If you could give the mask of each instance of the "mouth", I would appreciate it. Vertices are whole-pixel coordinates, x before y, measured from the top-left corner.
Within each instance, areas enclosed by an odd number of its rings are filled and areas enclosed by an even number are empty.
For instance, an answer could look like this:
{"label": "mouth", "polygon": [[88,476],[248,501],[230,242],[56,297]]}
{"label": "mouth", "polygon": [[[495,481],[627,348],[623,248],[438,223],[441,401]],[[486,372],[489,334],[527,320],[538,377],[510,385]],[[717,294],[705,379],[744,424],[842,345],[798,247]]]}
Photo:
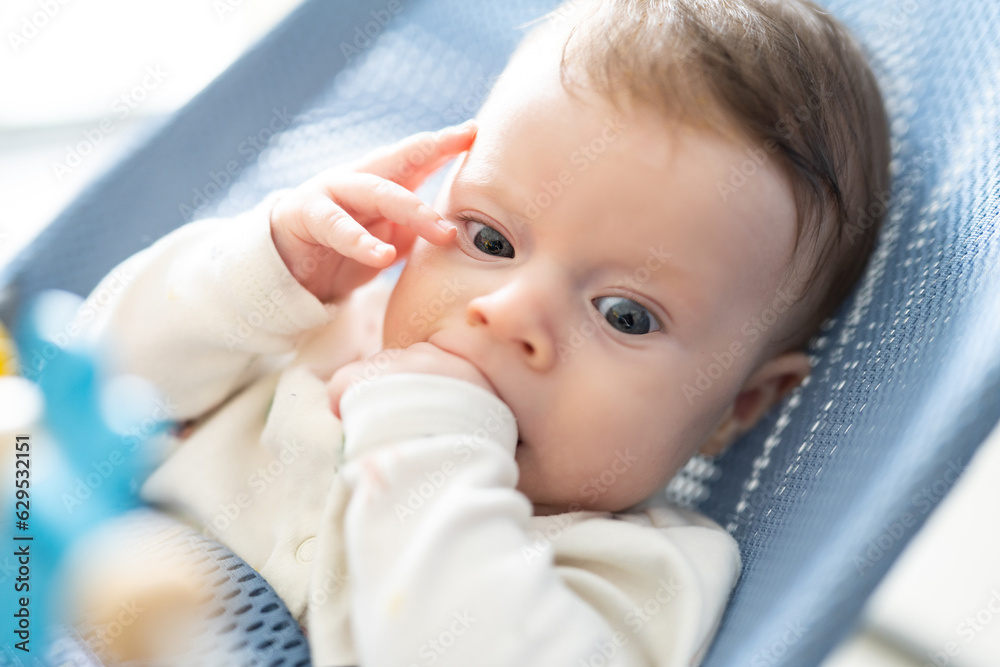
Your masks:
{"label": "mouth", "polygon": [[[492,388],[494,394],[509,407],[513,410],[513,408],[497,387],[492,378],[480,365],[476,363],[467,355],[447,343],[442,344],[441,339],[440,332],[436,332],[427,338],[427,342],[444,351],[454,355],[468,362],[477,368]],[[519,448],[523,445],[523,440],[519,431],[516,447]]]}
{"label": "mouth", "polygon": [[432,334],[426,341],[444,351],[460,358],[472,365],[480,372],[493,389],[493,392],[500,396],[492,379],[482,367],[476,363],[467,355],[461,352],[450,345],[441,343],[440,336],[434,341],[436,334]]}

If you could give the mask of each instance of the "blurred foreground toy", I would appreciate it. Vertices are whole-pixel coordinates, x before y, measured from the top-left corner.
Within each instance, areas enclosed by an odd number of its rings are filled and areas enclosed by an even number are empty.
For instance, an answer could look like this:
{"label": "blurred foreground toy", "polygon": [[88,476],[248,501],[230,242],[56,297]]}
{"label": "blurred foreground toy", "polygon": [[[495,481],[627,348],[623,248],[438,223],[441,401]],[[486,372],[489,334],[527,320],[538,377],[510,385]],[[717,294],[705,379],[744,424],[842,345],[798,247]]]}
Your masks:
{"label": "blurred foreground toy", "polygon": [[[3,640],[0,664],[41,665],[52,638],[53,623],[62,621],[58,614],[64,582],[59,578],[60,561],[71,547],[106,520],[141,505],[136,492],[158,457],[156,438],[167,429],[169,415],[151,387],[139,378],[107,375],[102,351],[90,349],[68,335],[71,321],[82,300],[65,292],[46,292],[33,301],[22,315],[16,332],[22,377],[0,377],[0,434],[3,448],[0,527],[6,556],[0,565],[2,611],[17,626],[13,643]],[[4,371],[15,367],[0,342],[0,362]]]}
{"label": "blurred foreground toy", "polygon": [[17,374],[17,361],[15,345],[9,334],[0,322],[0,376],[8,376]]}

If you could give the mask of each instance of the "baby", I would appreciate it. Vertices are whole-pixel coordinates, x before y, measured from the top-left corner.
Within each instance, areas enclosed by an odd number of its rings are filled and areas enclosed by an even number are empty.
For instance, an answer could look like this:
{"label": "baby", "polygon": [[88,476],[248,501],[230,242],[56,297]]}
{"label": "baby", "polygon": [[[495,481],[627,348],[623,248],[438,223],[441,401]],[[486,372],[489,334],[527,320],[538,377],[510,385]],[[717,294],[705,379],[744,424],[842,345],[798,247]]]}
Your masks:
{"label": "baby", "polygon": [[[125,366],[156,381],[191,428],[142,489],[145,498],[175,511],[231,548],[267,579],[306,628],[316,665],[690,665],[703,657],[740,570],[735,540],[707,518],[657,502],[658,492],[694,454],[719,455],[810,372],[804,344],[850,290],[867,261],[880,220],[865,211],[888,187],[888,131],[878,89],[860,48],[833,18],[808,1],[596,0],[564,6],[525,38],[474,122],[412,137],[275,195],[239,219],[202,221],[180,228],[120,267],[130,281],[93,330],[117,339]],[[432,209],[412,192],[452,157],[458,157]],[[408,260],[394,286],[371,279],[401,258]]]}

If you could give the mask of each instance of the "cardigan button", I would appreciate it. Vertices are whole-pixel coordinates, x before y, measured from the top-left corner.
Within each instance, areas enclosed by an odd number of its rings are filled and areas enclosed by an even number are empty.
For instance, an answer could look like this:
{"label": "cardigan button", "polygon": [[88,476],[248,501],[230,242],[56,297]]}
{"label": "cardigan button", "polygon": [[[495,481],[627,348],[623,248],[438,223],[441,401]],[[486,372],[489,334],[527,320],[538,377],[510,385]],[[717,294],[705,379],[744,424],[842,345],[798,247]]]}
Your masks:
{"label": "cardigan button", "polygon": [[300,543],[297,548],[295,553],[295,557],[299,562],[308,563],[312,561],[314,557],[315,545],[315,537],[309,537]]}

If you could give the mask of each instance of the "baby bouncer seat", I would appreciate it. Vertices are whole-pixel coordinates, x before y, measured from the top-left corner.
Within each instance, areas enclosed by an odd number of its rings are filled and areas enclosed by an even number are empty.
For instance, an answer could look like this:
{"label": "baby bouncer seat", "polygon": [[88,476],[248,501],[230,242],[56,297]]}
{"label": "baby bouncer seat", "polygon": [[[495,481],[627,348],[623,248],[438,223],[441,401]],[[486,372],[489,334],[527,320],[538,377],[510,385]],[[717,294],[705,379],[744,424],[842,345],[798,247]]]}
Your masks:
{"label": "baby bouncer seat", "polygon": [[[719,667],[754,664],[796,667],[816,665],[851,628],[864,602],[931,509],[915,512],[911,498],[923,488],[947,489],[1000,417],[1000,41],[1000,6],[992,0],[897,2],[893,0],[832,0],[822,3],[852,28],[871,54],[891,118],[893,150],[891,204],[871,264],[855,292],[812,342],[813,375],[753,431],[717,461],[694,459],[664,490],[670,500],[698,508],[727,528],[739,543],[745,568],[704,666]],[[320,170],[412,133],[472,118],[523,32],[517,28],[556,6],[551,0],[461,1],[309,0],[138,148],[88,188],[0,277],[5,293],[3,319],[10,322],[20,306],[41,290],[57,287],[84,295],[118,262],[190,219],[247,210],[275,188],[295,185]],[[207,540],[199,546],[233,573],[215,593],[232,628],[218,637],[214,655],[220,664],[307,665],[310,659],[300,631],[265,581],[222,546]],[[249,155],[237,147],[266,130],[266,147]],[[909,511],[918,521],[904,526],[898,519]]]}

